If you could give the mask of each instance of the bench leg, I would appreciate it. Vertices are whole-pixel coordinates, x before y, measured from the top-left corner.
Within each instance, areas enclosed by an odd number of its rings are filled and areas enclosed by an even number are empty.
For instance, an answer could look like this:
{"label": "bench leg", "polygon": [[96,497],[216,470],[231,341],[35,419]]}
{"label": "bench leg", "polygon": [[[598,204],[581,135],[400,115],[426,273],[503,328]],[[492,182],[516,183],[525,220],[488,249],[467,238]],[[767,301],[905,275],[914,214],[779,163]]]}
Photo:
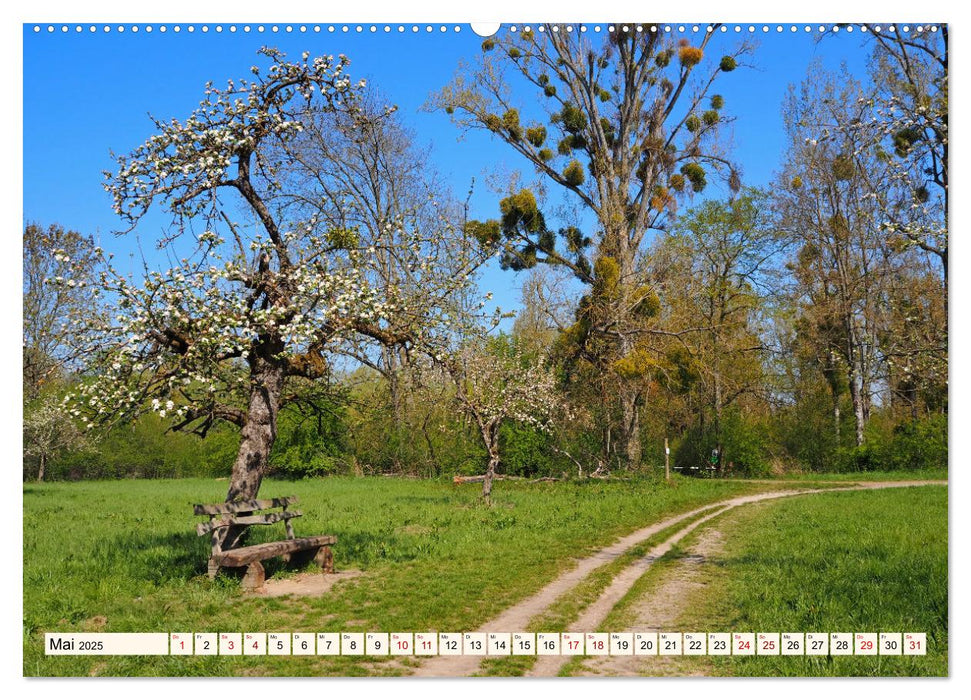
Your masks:
{"label": "bench leg", "polygon": [[248,565],[244,576],[241,583],[242,589],[246,591],[255,591],[263,588],[265,580],[265,569],[259,561],[254,561]]}
{"label": "bench leg", "polygon": [[208,562],[207,573],[210,580],[215,579],[220,569],[220,567],[216,562],[214,558],[210,558]]}
{"label": "bench leg", "polygon": [[314,558],[314,562],[321,567],[323,573],[334,573],[334,567],[333,554],[331,548],[328,546],[322,546],[317,552]]}

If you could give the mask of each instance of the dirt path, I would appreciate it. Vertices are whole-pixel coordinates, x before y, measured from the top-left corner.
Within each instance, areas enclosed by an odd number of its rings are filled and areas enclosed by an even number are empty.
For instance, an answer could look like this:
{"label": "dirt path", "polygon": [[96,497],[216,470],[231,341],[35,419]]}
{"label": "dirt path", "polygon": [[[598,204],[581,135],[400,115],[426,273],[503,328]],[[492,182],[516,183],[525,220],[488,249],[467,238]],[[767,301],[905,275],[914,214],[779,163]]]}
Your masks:
{"label": "dirt path", "polygon": [[[947,481],[898,481],[861,483],[824,489],[792,489],[738,497],[702,506],[640,529],[620,539],[613,544],[579,561],[575,567],[561,575],[534,595],[509,608],[480,627],[476,632],[512,632],[525,630],[531,619],[542,613],[562,595],[579,583],[593,570],[617,558],[633,547],[666,529],[714,508],[718,509],[681,529],[640,559],[619,573],[598,599],[584,610],[571,628],[577,631],[593,631],[601,624],[611,610],[658,557],[663,556],[673,545],[700,525],[732,508],[751,503],[792,496],[818,493],[934,485],[947,485]],[[429,677],[466,677],[476,673],[485,657],[467,656],[434,656],[414,670],[414,676]],[[539,657],[528,676],[555,676],[559,670],[571,657]]]}
{"label": "dirt path", "polygon": [[[678,559],[677,564],[665,573],[663,579],[649,592],[632,604],[630,612],[633,619],[630,629],[647,632],[678,631],[675,627],[693,597],[707,586],[701,566],[710,558],[720,553],[725,542],[725,537],[722,531],[714,527],[703,532],[691,549]],[[703,672],[696,666],[685,669],[685,660],[698,657],[660,656],[613,656],[589,657],[573,675],[586,676],[610,676],[627,677],[644,676],[699,675]]]}

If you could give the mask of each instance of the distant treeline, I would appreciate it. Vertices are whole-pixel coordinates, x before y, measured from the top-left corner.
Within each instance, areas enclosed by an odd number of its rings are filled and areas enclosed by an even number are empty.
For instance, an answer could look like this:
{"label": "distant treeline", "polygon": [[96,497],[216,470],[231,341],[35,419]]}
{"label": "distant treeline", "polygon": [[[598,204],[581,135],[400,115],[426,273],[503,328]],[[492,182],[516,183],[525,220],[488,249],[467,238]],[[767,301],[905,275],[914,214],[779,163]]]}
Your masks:
{"label": "distant treeline", "polygon": [[[722,439],[723,467],[739,475],[754,476],[796,471],[812,472],[899,471],[947,468],[947,415],[940,414],[895,420],[892,410],[875,413],[867,428],[863,447],[854,446],[849,417],[845,419],[845,437],[839,446],[824,438],[831,419],[825,411],[792,407],[773,416],[747,417],[734,410],[727,415]],[[375,410],[365,417],[345,408],[315,417],[285,412],[271,460],[274,477],[304,478],[340,474],[398,474],[429,477],[480,474],[486,456],[470,425],[464,421],[446,418],[444,427],[421,428],[425,416],[414,415],[398,427],[389,411]],[[239,444],[238,432],[229,428],[216,429],[204,440],[192,435],[167,432],[165,422],[149,414],[132,425],[118,427],[97,440],[93,448],[63,453],[48,463],[46,478],[54,480],[133,478],[228,477]],[[585,439],[594,448],[599,437],[578,433],[569,444],[556,444],[557,435],[511,425],[502,431],[503,473],[527,477],[578,475],[578,466],[569,456],[583,453]],[[715,446],[714,436],[696,428],[669,434],[672,467],[689,469],[707,463]],[[664,432],[659,425],[648,425],[643,434],[643,470],[664,470]],[[26,457],[24,467],[24,480],[37,478],[37,458]],[[376,379],[370,388],[380,392],[382,382]]]}

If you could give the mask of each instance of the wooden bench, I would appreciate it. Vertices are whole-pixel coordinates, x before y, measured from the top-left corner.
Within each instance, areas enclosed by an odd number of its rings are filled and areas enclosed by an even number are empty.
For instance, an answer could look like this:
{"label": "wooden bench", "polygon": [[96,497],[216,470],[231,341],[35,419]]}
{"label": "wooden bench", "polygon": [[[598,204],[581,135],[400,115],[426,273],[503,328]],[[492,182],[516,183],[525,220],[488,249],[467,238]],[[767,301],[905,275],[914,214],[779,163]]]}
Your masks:
{"label": "wooden bench", "polygon": [[[288,563],[294,554],[306,553],[308,560],[311,556],[325,573],[333,573],[333,555],[330,546],[336,544],[336,537],[330,535],[296,538],[291,520],[302,515],[300,511],[291,511],[286,508],[298,501],[296,496],[280,498],[197,505],[193,506],[195,515],[209,515],[209,522],[197,524],[197,535],[211,534],[212,551],[208,564],[208,574],[211,579],[215,577],[221,567],[234,568],[247,567],[242,582],[243,590],[257,590],[263,586],[265,579],[265,571],[261,561],[281,555]],[[238,530],[253,525],[268,525],[283,521],[285,526],[287,539],[279,541],[236,547],[237,537],[224,549],[225,529],[232,527]],[[282,512],[273,512],[257,515],[257,511],[268,511],[280,507]]]}

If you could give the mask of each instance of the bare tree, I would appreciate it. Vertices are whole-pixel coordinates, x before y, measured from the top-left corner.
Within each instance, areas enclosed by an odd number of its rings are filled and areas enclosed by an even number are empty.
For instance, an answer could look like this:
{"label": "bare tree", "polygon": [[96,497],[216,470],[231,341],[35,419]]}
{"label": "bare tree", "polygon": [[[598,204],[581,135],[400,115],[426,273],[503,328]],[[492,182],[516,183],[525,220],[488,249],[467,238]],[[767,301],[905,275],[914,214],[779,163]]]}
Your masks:
{"label": "bare tree", "polygon": [[23,372],[24,400],[32,400],[54,379],[72,366],[76,356],[74,345],[71,341],[77,319],[98,314],[93,284],[96,278],[97,258],[96,248],[92,239],[56,224],[44,228],[35,222],[24,227],[23,242]]}
{"label": "bare tree", "polygon": [[[842,119],[859,108],[860,86],[846,74],[828,75],[816,65],[798,91],[792,90],[784,111],[790,142],[786,166],[777,190],[784,229],[798,245],[797,259],[793,266],[798,292],[804,303],[803,315],[812,330],[810,336],[823,343],[824,373],[838,366],[845,375],[853,406],[856,445],[862,445],[873,396],[873,382],[879,371],[878,340],[878,308],[883,302],[884,281],[889,271],[884,254],[880,207],[870,195],[869,180],[880,181],[887,177],[887,162],[857,141],[862,134],[853,132],[832,132],[818,126],[836,112]],[[834,380],[829,383],[834,391],[840,384]]]}

